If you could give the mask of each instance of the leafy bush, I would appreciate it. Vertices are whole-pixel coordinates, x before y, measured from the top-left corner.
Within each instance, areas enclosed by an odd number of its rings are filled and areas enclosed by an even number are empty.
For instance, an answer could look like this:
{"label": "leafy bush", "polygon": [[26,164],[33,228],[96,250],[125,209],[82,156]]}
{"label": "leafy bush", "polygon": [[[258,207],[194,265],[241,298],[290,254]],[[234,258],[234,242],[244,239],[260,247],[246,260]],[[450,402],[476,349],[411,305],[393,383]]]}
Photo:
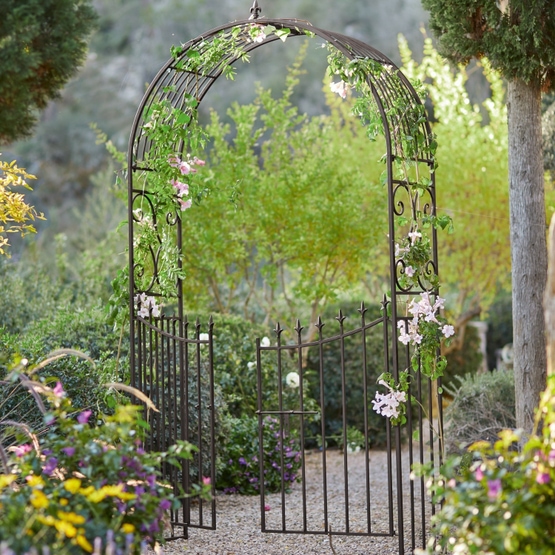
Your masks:
{"label": "leafy bush", "polygon": [[[53,554],[80,554],[93,551],[94,547],[112,542],[118,552],[139,553],[144,545],[162,541],[165,515],[169,509],[175,509],[180,505],[172,490],[159,482],[161,462],[179,464],[179,458],[191,458],[191,446],[179,442],[166,453],[145,453],[138,432],[144,425],[139,416],[141,409],[129,405],[117,407],[114,415],[103,417],[103,426],[89,427],[90,411],[76,411],[67,398],[60,382],[53,388],[25,381],[34,396],[42,398],[44,432],[37,436],[28,426],[10,421],[2,443],[10,431],[20,442],[8,453],[1,447],[6,465],[0,477],[0,543],[19,554],[48,546]],[[7,380],[15,382],[21,377],[12,372]]]}
{"label": "leafy bush", "polygon": [[[260,474],[259,453],[259,422],[258,417],[244,416],[240,418],[231,418],[228,423],[229,435],[225,453],[227,460],[222,472],[217,481],[217,487],[226,493],[259,494],[260,490],[259,478]],[[298,472],[301,465],[301,457],[298,440],[290,437],[288,433],[280,426],[279,420],[272,417],[266,417],[263,422],[264,460],[263,463],[265,492],[272,493],[281,491],[282,483],[287,491],[292,483],[299,480],[300,476]]]}
{"label": "leafy bush", "polygon": [[482,374],[469,375],[455,378],[460,383],[447,389],[453,399],[445,412],[445,445],[447,453],[462,453],[467,446],[477,441],[495,441],[498,433],[505,428],[512,428],[516,427],[515,405],[514,374],[509,371],[495,371]]}
{"label": "leafy bush", "polygon": [[416,550],[421,554],[440,553],[443,548],[459,555],[482,554],[500,555],[510,553],[521,555],[552,555],[555,551],[555,375],[548,377],[548,389],[543,393],[536,417],[534,432],[519,450],[519,445],[523,440],[522,434],[506,429],[498,434],[499,438],[493,445],[489,442],[479,442],[470,447],[475,459],[469,467],[461,466],[461,457],[450,457],[442,467],[440,476],[433,476],[433,469],[428,470],[432,493],[436,502],[442,502],[442,510],[432,519],[435,535],[431,539],[426,550]]}
{"label": "leafy bush", "polygon": [[[67,357],[59,358],[40,370],[38,377],[46,383],[59,380],[63,382],[68,393],[77,409],[92,409],[94,413],[101,412],[109,412],[116,396],[101,385],[105,383],[120,381],[125,375],[128,365],[128,341],[125,337],[120,339],[106,323],[101,310],[92,308],[86,311],[77,310],[69,306],[53,312],[51,316],[29,323],[22,334],[9,333],[6,328],[0,328],[0,377],[6,375],[9,361],[16,356],[24,357],[33,365],[47,357],[49,353],[57,349],[77,349],[87,354],[97,365],[78,357]],[[35,423],[40,417],[35,406],[26,395],[12,391],[8,388],[0,391],[0,401],[6,401],[8,396],[12,401],[7,405],[0,402],[0,414],[9,405],[12,412],[9,418],[18,420],[34,418]]]}

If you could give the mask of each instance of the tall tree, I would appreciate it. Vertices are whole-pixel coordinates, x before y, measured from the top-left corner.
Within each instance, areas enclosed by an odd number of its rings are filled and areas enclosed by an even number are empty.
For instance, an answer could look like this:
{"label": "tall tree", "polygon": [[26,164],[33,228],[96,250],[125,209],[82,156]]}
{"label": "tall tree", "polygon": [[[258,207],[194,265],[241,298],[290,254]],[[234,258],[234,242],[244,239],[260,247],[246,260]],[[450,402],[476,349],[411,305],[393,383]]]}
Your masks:
{"label": "tall tree", "polygon": [[493,68],[499,70],[508,81],[509,180],[510,210],[515,384],[517,400],[517,425],[529,431],[532,427],[533,414],[546,378],[545,332],[542,303],[547,273],[546,229],[541,121],[541,93],[555,88],[555,11],[552,0],[422,0],[423,5],[431,14],[430,25],[439,40],[440,52],[455,63],[466,63],[473,57],[487,56]]}
{"label": "tall tree", "polygon": [[0,144],[10,142],[29,135],[37,121],[38,110],[43,109],[74,74],[85,58],[87,49],[87,38],[93,30],[97,15],[88,0],[3,0],[0,21]]}

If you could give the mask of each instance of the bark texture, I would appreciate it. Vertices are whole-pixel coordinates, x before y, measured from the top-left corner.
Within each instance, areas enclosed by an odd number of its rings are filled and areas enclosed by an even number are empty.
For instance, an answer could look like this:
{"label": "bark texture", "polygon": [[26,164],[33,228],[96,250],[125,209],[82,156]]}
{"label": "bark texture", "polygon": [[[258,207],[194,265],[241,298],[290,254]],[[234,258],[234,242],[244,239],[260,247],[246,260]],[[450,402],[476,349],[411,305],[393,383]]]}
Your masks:
{"label": "bark texture", "polygon": [[544,299],[547,350],[547,374],[555,374],[555,215],[553,215],[549,229],[548,254],[548,276]]}
{"label": "bark texture", "polygon": [[513,314],[513,339],[517,426],[530,433],[533,425],[534,411],[538,404],[540,392],[546,387],[546,349],[544,315],[542,302],[547,278],[547,256],[541,121],[541,95],[539,86],[527,84],[519,80],[512,80],[508,86],[509,166]]}

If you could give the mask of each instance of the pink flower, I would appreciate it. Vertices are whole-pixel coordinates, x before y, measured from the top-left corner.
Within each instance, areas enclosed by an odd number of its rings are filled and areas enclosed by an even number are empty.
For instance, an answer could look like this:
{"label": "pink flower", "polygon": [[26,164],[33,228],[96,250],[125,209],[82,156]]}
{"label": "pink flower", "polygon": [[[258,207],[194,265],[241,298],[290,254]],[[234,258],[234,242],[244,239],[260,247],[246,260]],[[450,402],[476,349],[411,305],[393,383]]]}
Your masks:
{"label": "pink flower", "polygon": [[447,338],[455,334],[454,326],[450,325],[444,325],[442,329],[442,331],[443,335]]}
{"label": "pink flower", "polygon": [[210,485],[211,483],[211,478],[209,477],[203,477],[202,480],[203,484],[206,485]]}
{"label": "pink flower", "polygon": [[193,164],[200,166],[203,166],[207,163],[203,160],[202,160],[195,156],[193,159]]}
{"label": "pink flower", "polygon": [[32,446],[29,444],[23,444],[25,445],[15,446],[14,448],[14,452],[17,457],[21,457],[32,450]]}
{"label": "pink flower", "polygon": [[176,190],[179,197],[186,196],[189,194],[189,185],[185,183],[183,183],[177,180],[171,180],[170,182],[171,184]]}
{"label": "pink flower", "polygon": [[475,472],[475,478],[477,481],[481,481],[484,477],[484,475],[483,471],[481,467],[478,467]]}
{"label": "pink flower", "polygon": [[411,266],[407,266],[405,269],[405,272],[408,277],[413,277],[415,273],[415,269]]}
{"label": "pink flower", "polygon": [[546,484],[550,482],[550,474],[548,473],[542,472],[538,472],[537,476],[536,477],[536,482],[539,484]]}
{"label": "pink flower", "polygon": [[62,385],[60,381],[58,381],[53,389],[53,392],[56,397],[61,398],[65,396],[65,392]]}
{"label": "pink flower", "polygon": [[265,505],[264,508],[265,511],[270,511],[271,509],[270,505]]}
{"label": "pink flower", "polygon": [[502,486],[501,481],[500,479],[496,479],[494,480],[488,481],[487,485],[488,487],[488,497],[491,501],[492,500],[496,499],[500,494],[502,490]]}
{"label": "pink flower", "polygon": [[85,410],[78,415],[77,419],[78,423],[83,424],[87,424],[92,412],[91,410]]}
{"label": "pink flower", "polygon": [[330,83],[330,90],[345,99],[347,95],[347,86],[345,82],[341,81],[337,83]]}
{"label": "pink flower", "polygon": [[181,210],[184,211],[190,208],[192,204],[191,198],[190,200],[184,201],[180,198],[178,200],[181,206]]}

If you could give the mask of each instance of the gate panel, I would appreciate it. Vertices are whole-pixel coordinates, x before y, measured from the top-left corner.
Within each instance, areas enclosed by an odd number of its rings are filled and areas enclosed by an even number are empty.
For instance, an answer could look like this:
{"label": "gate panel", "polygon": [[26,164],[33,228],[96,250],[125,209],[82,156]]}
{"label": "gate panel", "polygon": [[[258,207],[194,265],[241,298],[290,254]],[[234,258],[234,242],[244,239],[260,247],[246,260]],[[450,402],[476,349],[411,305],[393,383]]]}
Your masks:
{"label": "gate panel", "polygon": [[146,419],[150,427],[150,431],[145,442],[145,448],[152,451],[165,451],[179,440],[187,441],[196,447],[192,460],[182,460],[178,467],[168,463],[162,464],[162,475],[173,487],[176,492],[182,493],[180,509],[171,512],[171,538],[187,537],[187,528],[216,529],[216,514],[215,497],[210,503],[198,497],[188,497],[208,479],[215,485],[216,473],[213,350],[213,324],[211,319],[205,333],[201,333],[201,324],[197,321],[193,327],[185,320],[182,324],[178,317],[163,317],[157,318],[135,318],[135,368],[132,384],[146,394],[156,407],[156,411],[145,408]]}
{"label": "gate panel", "polygon": [[[319,334],[316,340],[305,342],[302,338],[303,328],[298,323],[295,329],[296,341],[289,343],[283,341],[283,329],[278,325],[276,329],[277,343],[271,346],[263,346],[257,340],[259,441],[259,477],[261,485],[261,524],[263,532],[338,535],[395,536],[394,522],[395,502],[393,491],[393,463],[390,446],[394,441],[388,419],[382,419],[388,451],[386,476],[389,482],[387,500],[373,499],[371,483],[374,471],[371,454],[371,435],[369,423],[370,400],[372,396],[368,387],[376,382],[379,375],[389,369],[388,343],[390,323],[384,309],[382,317],[369,323],[365,321],[366,308],[361,308],[361,325],[356,329],[345,331],[343,314],[338,317],[340,333],[326,339],[323,335],[324,324],[320,319],[316,325]],[[281,512],[266,513],[267,494],[264,482],[265,436],[276,432],[280,437]],[[354,499],[349,483],[351,478],[350,451],[347,441],[350,427],[349,423],[354,411],[359,411],[362,415],[364,441],[361,447],[366,461],[364,475],[356,478],[365,481],[364,496]],[[330,438],[326,409],[331,393],[326,383],[332,369],[325,364],[324,351],[333,344],[338,344],[340,353],[340,384],[336,394],[342,407],[340,434]],[[332,439],[339,443],[343,437],[343,448],[340,458],[343,469],[343,499],[330,499],[328,495],[327,468],[331,458],[337,462],[338,447],[327,446]],[[296,438],[301,460],[300,482],[290,495],[286,495],[286,486],[289,482],[287,463],[290,446],[290,437]],[[298,378],[296,407],[284,405],[284,390],[296,381],[285,375],[283,362],[286,357],[295,358]],[[348,383],[345,359],[345,346],[347,342],[358,345],[358,379],[356,384]],[[274,384],[278,392],[278,406],[264,406],[262,370],[268,371],[268,365],[275,376]],[[381,338],[385,358],[378,367],[369,364],[367,354],[367,339],[376,334]],[[305,407],[305,389],[310,380],[320,393],[316,411]],[[372,521],[372,509],[375,504],[385,505],[388,516],[387,523],[376,528]],[[306,377],[306,356],[310,349],[314,351],[319,362],[317,376]],[[302,522],[292,522],[288,517],[287,506],[295,503],[302,506]],[[362,387],[357,407],[350,401],[349,388]]]}

